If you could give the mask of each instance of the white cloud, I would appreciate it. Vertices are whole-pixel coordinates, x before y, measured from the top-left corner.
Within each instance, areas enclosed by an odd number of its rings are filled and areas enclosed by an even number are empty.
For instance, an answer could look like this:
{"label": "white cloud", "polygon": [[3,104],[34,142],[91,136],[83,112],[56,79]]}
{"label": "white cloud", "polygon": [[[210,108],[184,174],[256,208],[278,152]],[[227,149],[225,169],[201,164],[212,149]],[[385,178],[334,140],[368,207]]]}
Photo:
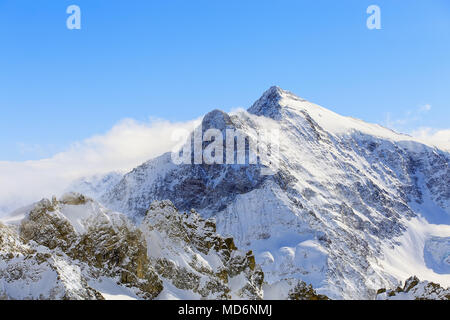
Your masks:
{"label": "white cloud", "polygon": [[191,131],[200,121],[199,119],[186,122],[175,123],[162,120],[153,120],[146,123],[141,123],[128,118],[116,124],[110,131],[102,135],[98,135],[72,145],[65,151],[57,154],[50,158],[41,160],[20,162],[0,161],[0,212],[5,212],[55,194],[59,194],[73,179],[90,175],[115,171],[127,171],[148,160],[171,150],[177,141],[172,141],[172,132],[181,129]]}
{"label": "white cloud", "polygon": [[388,112],[385,119],[385,126],[394,130],[402,132],[408,132],[411,127],[417,127],[417,125],[423,118],[427,113],[431,111],[432,107],[431,104],[426,104],[421,106],[420,106],[413,110],[406,111],[402,117],[393,118],[392,114]]}
{"label": "white cloud", "polygon": [[429,104],[428,104],[421,106],[420,109],[421,112],[429,112],[432,108],[433,107]]}
{"label": "white cloud", "polygon": [[450,152],[450,129],[438,130],[430,128],[420,128],[413,131],[411,135],[424,142],[435,146],[439,148]]}
{"label": "white cloud", "polygon": [[393,118],[391,113],[386,114],[385,125],[395,131],[407,133],[424,143],[435,146],[446,151],[450,151],[450,129],[436,129],[419,125],[423,122],[421,122],[432,109],[432,104],[425,104],[415,109],[405,112],[403,117],[397,118]]}

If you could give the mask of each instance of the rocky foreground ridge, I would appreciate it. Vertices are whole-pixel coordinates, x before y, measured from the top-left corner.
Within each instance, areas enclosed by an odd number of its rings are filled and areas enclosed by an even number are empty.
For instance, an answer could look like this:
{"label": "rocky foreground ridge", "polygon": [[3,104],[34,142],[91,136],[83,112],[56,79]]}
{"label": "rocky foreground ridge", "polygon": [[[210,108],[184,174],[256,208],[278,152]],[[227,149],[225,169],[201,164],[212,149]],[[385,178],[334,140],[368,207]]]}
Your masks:
{"label": "rocky foreground ridge", "polygon": [[[119,299],[127,298],[150,299],[263,299],[264,275],[252,252],[242,252],[236,247],[233,239],[222,237],[217,234],[214,220],[201,218],[195,211],[180,213],[170,201],[155,202],[150,206],[142,223],[137,227],[125,215],[108,210],[95,201],[78,193],[69,193],[58,199],[45,199],[31,207],[18,212],[5,223],[0,223],[0,298],[5,299]],[[290,298],[301,299],[323,299],[302,281],[291,282]]]}
{"label": "rocky foreground ridge", "polygon": [[[262,299],[311,300],[327,300],[328,296],[317,294],[311,285],[297,279],[283,279],[271,285],[264,281],[264,274],[251,251],[245,252],[238,250],[232,238],[222,237],[216,233],[216,226],[213,219],[203,219],[194,209],[188,213],[180,213],[170,201],[156,201],[150,206],[144,219],[138,227],[124,215],[108,210],[93,200],[77,193],[68,193],[60,199],[44,199],[35,205],[16,214],[8,223],[0,223],[0,299],[91,300],[100,299]],[[402,286],[392,290],[380,289],[377,293],[376,299],[450,299],[450,289],[444,289],[434,283],[420,281],[413,276]]]}
{"label": "rocky foreground ridge", "polygon": [[420,281],[417,277],[413,276],[405,281],[405,283],[402,287],[401,285],[394,289],[387,290],[383,289],[378,290],[377,295],[377,300],[450,300],[450,288],[445,289],[438,284],[432,282],[426,281]]}

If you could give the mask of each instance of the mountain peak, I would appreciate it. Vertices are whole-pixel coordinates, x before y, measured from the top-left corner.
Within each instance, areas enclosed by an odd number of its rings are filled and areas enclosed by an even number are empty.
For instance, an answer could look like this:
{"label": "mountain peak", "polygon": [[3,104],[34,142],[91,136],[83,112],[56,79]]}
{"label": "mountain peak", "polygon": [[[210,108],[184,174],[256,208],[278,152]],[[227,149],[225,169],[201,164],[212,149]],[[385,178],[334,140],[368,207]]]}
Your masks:
{"label": "mountain peak", "polygon": [[203,130],[214,129],[224,130],[232,125],[232,122],[230,116],[226,113],[220,110],[216,109],[206,114],[203,119],[202,124]]}
{"label": "mountain peak", "polygon": [[273,94],[281,96],[284,94],[282,93],[287,93],[287,91],[282,89],[281,87],[277,86],[271,86],[269,89],[264,92],[263,96]]}
{"label": "mountain peak", "polygon": [[283,106],[280,103],[281,100],[286,97],[294,97],[298,99],[295,95],[277,86],[273,86],[263,93],[263,94],[248,110],[249,113],[261,116],[269,117],[275,120],[278,120],[282,117],[280,112]]}

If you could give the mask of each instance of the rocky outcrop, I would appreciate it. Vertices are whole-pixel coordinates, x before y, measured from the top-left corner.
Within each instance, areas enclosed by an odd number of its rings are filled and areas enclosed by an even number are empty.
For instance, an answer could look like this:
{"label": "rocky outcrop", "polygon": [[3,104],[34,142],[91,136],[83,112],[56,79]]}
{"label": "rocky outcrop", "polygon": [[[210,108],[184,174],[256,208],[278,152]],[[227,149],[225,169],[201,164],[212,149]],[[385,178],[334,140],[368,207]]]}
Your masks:
{"label": "rocky outcrop", "polygon": [[24,255],[17,255],[11,258],[1,257],[0,268],[0,297],[4,299],[14,299],[25,300],[29,299],[50,300],[100,300],[104,299],[101,293],[94,289],[88,284],[88,280],[82,273],[80,268],[67,257],[63,255],[46,252],[35,252]]}
{"label": "rocky outcrop", "polygon": [[445,289],[438,284],[432,282],[426,281],[420,281],[417,277],[413,276],[405,281],[405,283],[402,287],[401,285],[394,289],[386,290],[388,289],[382,289],[378,290],[377,295],[377,300],[450,300],[450,288]]}
{"label": "rocky outcrop", "polygon": [[0,224],[0,298],[5,299],[79,299],[83,300],[108,298],[111,294],[102,283],[108,283],[115,287],[114,292],[125,291],[131,297],[145,299],[187,297],[193,299],[263,299],[262,287],[264,276],[252,253],[238,250],[232,238],[217,235],[214,220],[201,218],[195,211],[180,213],[170,201],[155,202],[150,207],[141,225],[137,226],[123,214],[110,211],[91,199],[76,193],[69,193],[58,199],[44,199],[25,212],[22,220],[13,225]]}
{"label": "rocky outcrop", "polygon": [[52,202],[47,199],[43,199],[31,210],[21,224],[19,229],[20,235],[26,242],[33,241],[50,249],[59,248],[66,252],[74,243],[77,239],[77,235],[74,228],[67,219],[64,218],[58,211],[58,204],[56,200]]}
{"label": "rocky outcrop", "polygon": [[[87,279],[83,276],[79,267],[72,263],[71,259],[62,252],[53,252],[48,247],[38,246],[34,243],[27,244],[24,239],[19,236],[16,228],[0,223],[0,299],[34,299],[57,300],[82,300],[103,299],[103,297],[99,292],[88,285]],[[41,209],[43,206],[37,206]]]}
{"label": "rocky outcrop", "polygon": [[189,214],[180,214],[173,204],[169,201],[159,201],[151,205],[140,227],[149,244],[149,255],[159,275],[164,279],[180,290],[189,290],[203,298],[228,299],[232,298],[243,299],[261,299],[264,276],[260,267],[256,265],[252,252],[242,252],[237,249],[232,238],[225,238],[217,234],[214,220],[201,218],[199,214],[192,210]]}
{"label": "rocky outcrop", "polygon": [[330,300],[327,296],[319,294],[315,291],[311,285],[307,285],[306,283],[302,281],[298,281],[294,288],[289,291],[288,298],[290,300]]}
{"label": "rocky outcrop", "polygon": [[124,216],[117,213],[110,212],[91,199],[76,193],[70,193],[63,196],[59,201],[55,199],[51,201],[44,199],[33,208],[22,222],[19,229],[20,235],[26,242],[32,241],[49,249],[64,252],[71,260],[81,261],[93,269],[90,273],[98,273],[111,278],[119,278],[118,282],[123,285],[138,288],[142,296],[150,299],[155,297],[162,291],[162,284],[157,275],[149,263],[146,244],[140,231]]}

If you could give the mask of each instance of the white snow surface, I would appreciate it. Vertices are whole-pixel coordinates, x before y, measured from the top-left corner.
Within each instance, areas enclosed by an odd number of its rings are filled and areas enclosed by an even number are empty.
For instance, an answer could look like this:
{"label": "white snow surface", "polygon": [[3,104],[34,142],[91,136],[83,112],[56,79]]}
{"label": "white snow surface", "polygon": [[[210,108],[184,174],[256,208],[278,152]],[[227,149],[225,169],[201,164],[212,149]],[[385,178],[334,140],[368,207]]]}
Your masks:
{"label": "white snow surface", "polygon": [[[383,247],[384,258],[379,259],[381,270],[393,276],[397,279],[403,282],[414,275],[419,278],[437,283],[444,287],[450,287],[450,275],[447,264],[447,273],[436,273],[435,260],[440,261],[444,257],[448,258],[450,251],[448,240],[450,236],[450,226],[446,225],[435,225],[429,224],[424,218],[415,218],[406,222],[407,230],[403,235],[395,239],[398,245],[392,246],[387,245]],[[447,243],[435,240],[443,238],[447,240]]]}

